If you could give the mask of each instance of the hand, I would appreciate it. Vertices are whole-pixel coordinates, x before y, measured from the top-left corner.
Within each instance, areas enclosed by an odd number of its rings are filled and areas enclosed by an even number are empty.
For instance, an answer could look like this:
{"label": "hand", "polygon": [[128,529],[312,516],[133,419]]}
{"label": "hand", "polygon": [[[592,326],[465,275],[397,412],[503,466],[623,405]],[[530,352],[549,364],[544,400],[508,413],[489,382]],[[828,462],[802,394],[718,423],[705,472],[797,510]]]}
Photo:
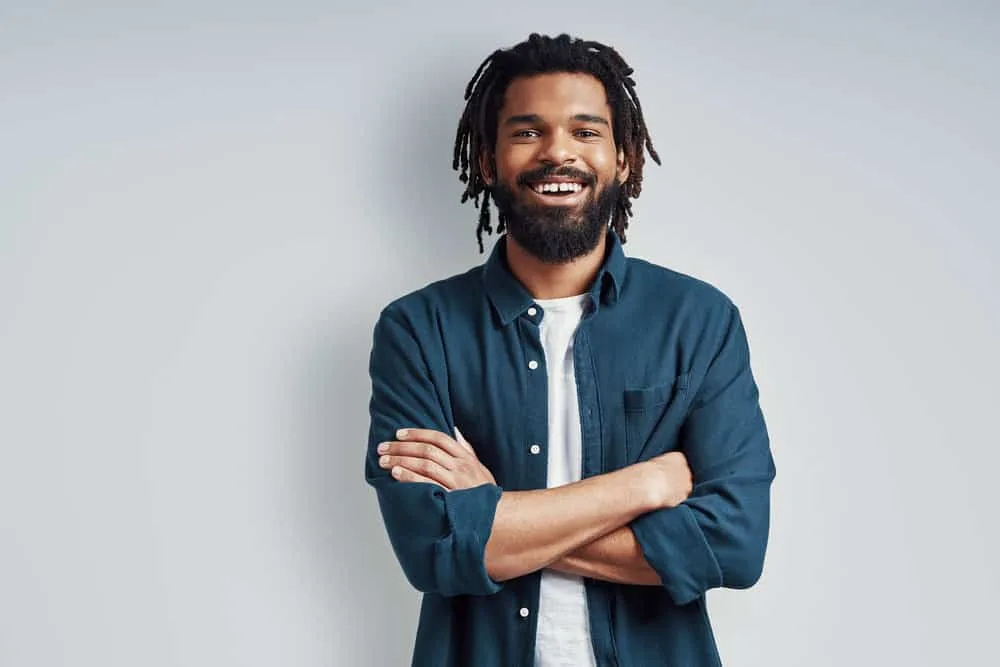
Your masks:
{"label": "hand", "polygon": [[647,463],[652,465],[657,472],[656,479],[656,503],[659,507],[674,508],[688,498],[693,488],[692,474],[685,455],[679,451],[672,451],[650,459]]}
{"label": "hand", "polygon": [[492,474],[478,459],[472,447],[455,427],[456,439],[435,430],[411,428],[399,430],[396,435],[399,440],[381,443],[377,450],[380,455],[379,464],[383,469],[390,469],[393,477],[399,481],[412,482],[429,482],[450,490],[471,488],[485,484],[497,484]]}

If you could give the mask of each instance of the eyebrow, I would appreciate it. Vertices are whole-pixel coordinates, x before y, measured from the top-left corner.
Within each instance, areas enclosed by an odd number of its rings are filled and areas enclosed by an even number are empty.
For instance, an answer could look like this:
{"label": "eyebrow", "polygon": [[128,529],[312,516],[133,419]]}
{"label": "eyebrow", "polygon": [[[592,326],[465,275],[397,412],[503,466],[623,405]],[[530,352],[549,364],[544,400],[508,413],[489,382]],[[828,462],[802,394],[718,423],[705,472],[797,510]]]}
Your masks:
{"label": "eyebrow", "polygon": [[609,125],[609,121],[600,116],[589,114],[584,114],[576,114],[573,119],[581,122]]}
{"label": "eyebrow", "polygon": [[[535,124],[540,124],[543,122],[541,116],[534,114],[522,114],[510,116],[504,121],[504,125]],[[608,120],[600,116],[589,114],[580,113],[573,116],[572,119],[577,121],[589,123],[601,124],[609,126]]]}

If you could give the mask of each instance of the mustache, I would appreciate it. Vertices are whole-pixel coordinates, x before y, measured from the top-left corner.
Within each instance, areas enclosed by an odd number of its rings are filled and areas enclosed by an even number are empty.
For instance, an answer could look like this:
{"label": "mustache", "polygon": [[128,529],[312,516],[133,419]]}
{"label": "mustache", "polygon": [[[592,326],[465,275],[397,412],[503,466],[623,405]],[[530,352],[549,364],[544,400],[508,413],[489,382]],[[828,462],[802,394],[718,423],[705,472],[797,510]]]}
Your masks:
{"label": "mustache", "polygon": [[547,178],[556,177],[560,177],[578,180],[589,186],[595,185],[596,181],[594,175],[572,167],[563,167],[547,166],[521,173],[517,179],[518,186],[529,186],[533,183]]}

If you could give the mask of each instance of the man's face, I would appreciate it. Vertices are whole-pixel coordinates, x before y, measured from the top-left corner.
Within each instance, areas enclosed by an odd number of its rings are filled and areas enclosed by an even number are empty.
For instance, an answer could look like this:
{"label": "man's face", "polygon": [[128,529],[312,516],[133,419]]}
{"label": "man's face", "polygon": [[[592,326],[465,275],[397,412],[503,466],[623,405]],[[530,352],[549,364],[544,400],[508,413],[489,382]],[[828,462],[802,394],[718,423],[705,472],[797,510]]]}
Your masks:
{"label": "man's face", "polygon": [[622,154],[616,150],[611,124],[611,113],[602,83],[591,75],[579,73],[552,73],[514,79],[510,84],[499,112],[495,162],[496,172],[491,182],[494,199],[506,217],[508,232],[518,244],[541,261],[548,263],[564,263],[591,252],[602,239],[617,201],[619,185],[627,178],[628,170]]}

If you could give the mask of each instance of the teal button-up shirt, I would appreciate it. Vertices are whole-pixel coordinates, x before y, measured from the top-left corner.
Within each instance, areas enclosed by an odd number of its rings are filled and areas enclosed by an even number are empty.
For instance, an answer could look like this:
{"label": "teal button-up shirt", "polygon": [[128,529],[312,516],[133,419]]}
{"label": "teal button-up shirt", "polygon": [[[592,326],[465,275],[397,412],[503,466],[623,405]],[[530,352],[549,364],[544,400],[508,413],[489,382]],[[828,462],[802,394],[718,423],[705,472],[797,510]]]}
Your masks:
{"label": "teal button-up shirt", "polygon": [[[666,666],[697,667],[720,664],[704,600],[705,591],[716,587],[747,588],[760,578],[768,535],[770,486],[776,472],[751,367],[747,340],[738,309],[723,293],[705,282],[624,254],[618,236],[609,231],[606,257],[588,295],[586,310],[573,341],[582,434],[584,478],[609,472],[675,449],[684,451],[694,476],[694,491],[682,505],[645,514],[630,524],[647,561],[658,572],[663,586],[622,585],[586,578],[590,631],[598,665],[620,667]],[[485,264],[402,297],[384,308],[376,324],[370,362],[372,389],[365,475],[375,490],[390,542],[407,578],[423,595],[412,665],[419,667],[531,667],[533,660],[540,572],[499,583],[490,578],[484,566],[484,551],[502,490],[545,489],[548,439],[546,362],[538,330],[545,313],[510,271],[505,258],[506,238],[501,236]],[[378,466],[377,446],[403,427],[429,428],[452,434],[457,425],[499,484],[448,492],[432,484],[398,482]]]}

